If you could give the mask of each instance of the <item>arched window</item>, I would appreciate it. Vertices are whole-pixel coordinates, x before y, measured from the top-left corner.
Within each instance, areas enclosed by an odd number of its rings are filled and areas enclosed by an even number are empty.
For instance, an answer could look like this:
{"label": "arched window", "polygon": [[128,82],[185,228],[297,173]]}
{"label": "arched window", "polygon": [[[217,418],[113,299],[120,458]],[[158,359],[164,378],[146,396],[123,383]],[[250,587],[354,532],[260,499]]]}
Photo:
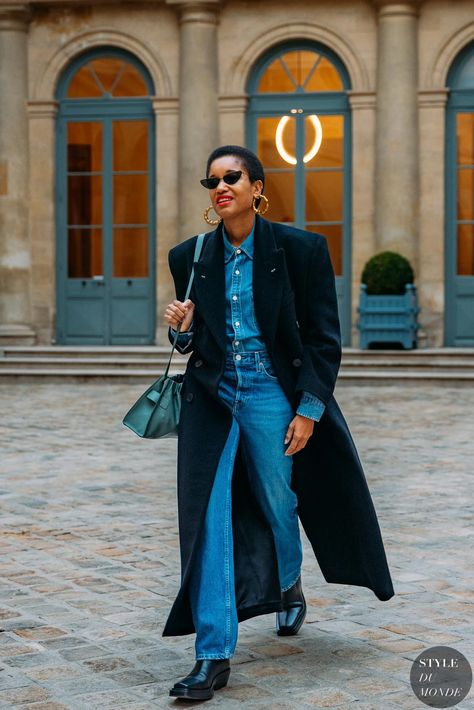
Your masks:
{"label": "arched window", "polygon": [[121,344],[154,342],[154,145],[153,115],[150,97],[154,92],[148,72],[134,56],[116,49],[107,48],[84,54],[66,69],[58,87],[59,112],[57,146],[58,167],[57,172],[58,342]]}
{"label": "arched window", "polygon": [[447,109],[446,144],[446,276],[446,343],[450,345],[474,346],[474,41],[457,56],[449,73],[447,83],[450,90]]}
{"label": "arched window", "polygon": [[350,339],[350,110],[346,91],[350,86],[348,74],[341,62],[329,49],[312,42],[285,43],[266,53],[257,64],[248,82],[248,92],[250,96],[247,127],[248,143],[258,154],[263,163],[267,177],[265,192],[270,202],[269,219],[326,235],[337,280],[340,312],[345,345]]}

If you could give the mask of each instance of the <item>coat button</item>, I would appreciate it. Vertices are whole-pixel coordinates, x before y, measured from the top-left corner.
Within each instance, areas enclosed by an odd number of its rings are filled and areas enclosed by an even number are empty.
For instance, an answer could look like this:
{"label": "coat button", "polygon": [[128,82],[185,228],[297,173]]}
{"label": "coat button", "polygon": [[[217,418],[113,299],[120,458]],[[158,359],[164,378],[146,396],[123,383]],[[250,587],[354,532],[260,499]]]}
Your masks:
{"label": "coat button", "polygon": [[196,360],[194,364],[195,364],[195,367],[201,367],[203,365],[203,361],[201,359],[197,359],[199,360]]}
{"label": "coat button", "polygon": [[193,393],[189,392],[186,395],[186,399],[189,403],[190,402],[192,401],[194,396]]}
{"label": "coat button", "polygon": [[296,367],[300,367],[302,364],[302,362],[300,358],[296,358],[292,361],[292,365]]}

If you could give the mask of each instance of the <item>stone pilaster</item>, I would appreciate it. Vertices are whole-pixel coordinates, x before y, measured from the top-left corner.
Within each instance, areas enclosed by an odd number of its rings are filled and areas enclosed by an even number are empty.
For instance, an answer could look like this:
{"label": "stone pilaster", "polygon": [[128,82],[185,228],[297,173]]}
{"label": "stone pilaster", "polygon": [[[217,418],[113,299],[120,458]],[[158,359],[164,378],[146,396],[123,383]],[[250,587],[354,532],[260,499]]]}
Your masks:
{"label": "stone pilaster", "polygon": [[30,344],[34,342],[34,333],[31,327],[31,260],[28,230],[28,194],[29,174],[27,97],[28,93],[27,76],[27,37],[29,17],[28,7],[14,4],[0,6],[0,103],[0,344]]}
{"label": "stone pilaster", "polygon": [[218,79],[217,28],[219,17],[219,0],[202,1],[168,0],[169,4],[176,5],[180,15],[179,155],[179,192],[178,197],[179,231],[180,239],[184,239],[208,228],[202,217],[202,212],[208,204],[208,198],[198,180],[204,176],[206,162],[209,152],[219,144],[218,112]]}
{"label": "stone pilaster", "polygon": [[378,14],[377,61],[375,201],[375,229],[377,249],[398,251],[411,260],[416,268],[418,221],[419,180],[418,157],[418,112],[417,97],[418,63],[417,55],[418,5],[417,1],[395,2],[391,0],[377,0]]}

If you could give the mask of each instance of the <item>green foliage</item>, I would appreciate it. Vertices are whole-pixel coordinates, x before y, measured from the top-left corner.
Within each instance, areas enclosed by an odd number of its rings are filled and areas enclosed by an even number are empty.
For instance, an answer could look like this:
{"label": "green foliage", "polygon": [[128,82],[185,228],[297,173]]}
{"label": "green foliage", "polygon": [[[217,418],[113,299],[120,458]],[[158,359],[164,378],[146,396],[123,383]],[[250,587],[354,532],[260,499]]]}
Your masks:
{"label": "green foliage", "polygon": [[414,281],[414,272],[408,260],[400,254],[390,251],[385,251],[377,254],[370,258],[365,265],[361,278],[362,283],[366,284],[368,294],[386,295],[391,294],[405,294],[405,285]]}

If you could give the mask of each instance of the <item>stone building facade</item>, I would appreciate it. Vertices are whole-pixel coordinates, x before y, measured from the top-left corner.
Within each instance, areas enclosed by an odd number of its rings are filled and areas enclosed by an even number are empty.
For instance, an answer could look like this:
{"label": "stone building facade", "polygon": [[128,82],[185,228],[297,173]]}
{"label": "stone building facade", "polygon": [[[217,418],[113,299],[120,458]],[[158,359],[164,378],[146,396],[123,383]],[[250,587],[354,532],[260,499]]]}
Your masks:
{"label": "stone building facade", "polygon": [[408,257],[414,267],[421,308],[421,346],[474,346],[474,8],[471,0],[291,0],[169,0],[129,1],[37,0],[33,2],[2,2],[0,6],[0,344],[145,344],[166,342],[161,313],[174,294],[167,264],[168,249],[181,240],[208,228],[201,217],[209,197],[199,184],[210,149],[223,143],[246,144],[260,153],[268,174],[269,219],[289,222],[327,235],[336,274],[345,345],[357,346],[357,310],[360,276],[365,261],[378,250],[393,249]]}

